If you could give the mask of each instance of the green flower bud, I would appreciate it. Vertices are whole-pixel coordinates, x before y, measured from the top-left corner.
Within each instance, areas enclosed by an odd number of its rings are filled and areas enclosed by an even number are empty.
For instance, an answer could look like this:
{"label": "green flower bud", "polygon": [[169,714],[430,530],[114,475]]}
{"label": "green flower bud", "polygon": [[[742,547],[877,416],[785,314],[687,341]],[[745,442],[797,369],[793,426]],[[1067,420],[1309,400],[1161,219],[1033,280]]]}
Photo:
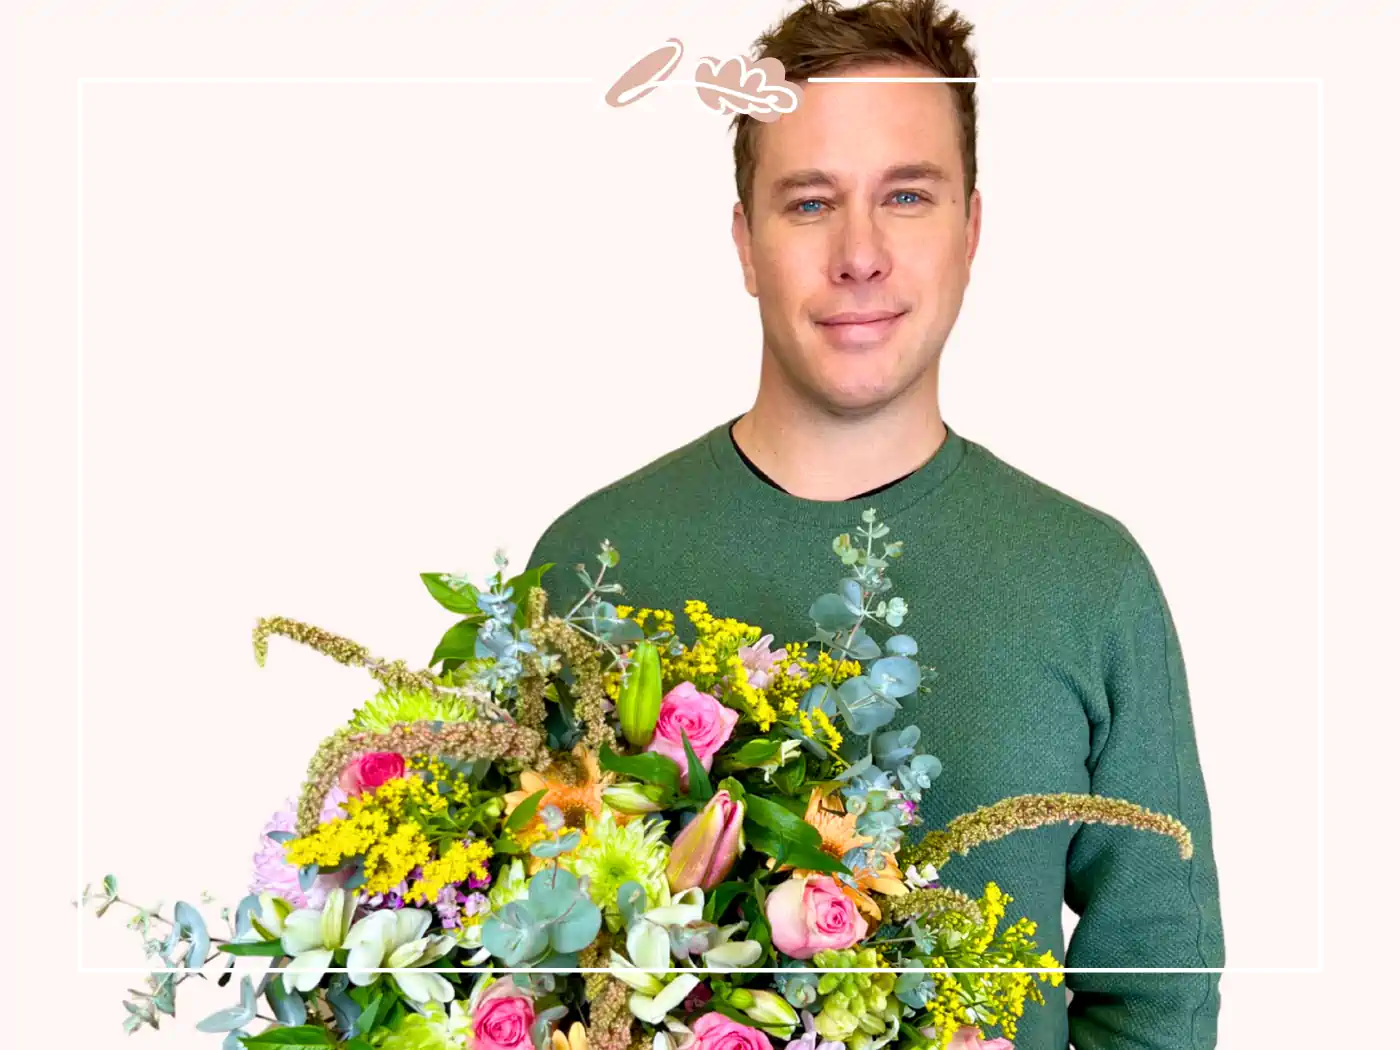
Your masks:
{"label": "green flower bud", "polygon": [[652,740],[662,701],[661,676],[658,650],[654,644],[644,641],[633,646],[631,661],[618,698],[617,709],[624,737],[635,747],[646,747]]}

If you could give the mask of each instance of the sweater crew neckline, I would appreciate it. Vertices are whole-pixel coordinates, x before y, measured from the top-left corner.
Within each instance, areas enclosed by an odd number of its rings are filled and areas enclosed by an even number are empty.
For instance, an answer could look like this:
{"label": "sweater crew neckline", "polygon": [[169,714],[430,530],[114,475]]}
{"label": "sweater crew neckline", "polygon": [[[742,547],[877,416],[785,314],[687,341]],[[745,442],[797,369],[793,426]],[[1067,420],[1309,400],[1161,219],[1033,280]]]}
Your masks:
{"label": "sweater crew neckline", "polygon": [[856,499],[817,500],[796,496],[763,480],[745,463],[730,435],[730,428],[741,416],[728,419],[712,429],[704,438],[719,476],[718,483],[730,500],[752,513],[761,513],[800,524],[851,529],[860,522],[860,513],[870,506],[876,507],[880,520],[888,520],[938,489],[964,460],[967,441],[945,420],[946,437],[930,459],[887,489]]}

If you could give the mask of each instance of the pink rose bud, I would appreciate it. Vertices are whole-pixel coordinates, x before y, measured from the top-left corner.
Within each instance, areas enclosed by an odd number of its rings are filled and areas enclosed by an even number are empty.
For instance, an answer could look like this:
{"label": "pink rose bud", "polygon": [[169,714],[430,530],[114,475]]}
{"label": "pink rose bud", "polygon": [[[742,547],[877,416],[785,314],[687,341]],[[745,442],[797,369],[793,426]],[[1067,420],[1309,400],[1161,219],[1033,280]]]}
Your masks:
{"label": "pink rose bud", "polygon": [[667,874],[672,892],[678,893],[698,886],[708,892],[725,879],[744,846],[742,828],[745,810],[743,803],[732,799],[727,791],[721,790],[714,795],[695,818],[681,830],[672,846]]}
{"label": "pink rose bud", "polygon": [[473,1046],[475,1050],[534,1050],[530,1030],[535,1020],[534,1002],[529,993],[517,986],[508,977],[496,981],[478,1000],[472,1013],[472,1026],[475,1036]]}
{"label": "pink rose bud", "polygon": [[830,876],[793,876],[768,894],[765,909],[773,945],[792,959],[808,960],[821,950],[845,950],[865,938],[868,927],[853,901]]}
{"label": "pink rose bud", "polygon": [[719,702],[714,696],[700,691],[687,680],[674,687],[662,700],[652,739],[645,749],[671,758],[679,767],[681,786],[688,787],[689,767],[684,741],[688,741],[702,767],[708,772],[711,768],[714,756],[728,740],[740,714]]}
{"label": "pink rose bud", "polygon": [[701,1016],[692,1026],[693,1039],[688,1050],[772,1050],[772,1044],[763,1032],[732,1020],[717,1011],[712,1011]]}
{"label": "pink rose bud", "polygon": [[949,1046],[948,1050],[1015,1050],[1014,1043],[1004,1038],[999,1038],[988,1041],[983,1039],[979,1027],[964,1025],[955,1033]]}
{"label": "pink rose bud", "polygon": [[372,791],[388,781],[404,776],[406,767],[402,754],[391,752],[370,752],[359,756],[346,765],[340,774],[339,785],[349,796],[356,796],[365,791]]}

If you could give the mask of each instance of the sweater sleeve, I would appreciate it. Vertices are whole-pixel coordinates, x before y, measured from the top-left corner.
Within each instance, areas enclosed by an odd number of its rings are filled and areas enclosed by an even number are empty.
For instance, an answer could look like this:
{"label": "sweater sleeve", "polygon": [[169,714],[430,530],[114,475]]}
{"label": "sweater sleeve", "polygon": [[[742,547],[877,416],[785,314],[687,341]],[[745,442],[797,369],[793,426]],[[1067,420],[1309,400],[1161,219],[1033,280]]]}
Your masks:
{"label": "sweater sleeve", "polygon": [[[1193,858],[1181,861],[1175,841],[1158,834],[1104,825],[1082,825],[1073,837],[1067,858],[1066,903],[1080,917],[1066,950],[1066,967],[1224,967],[1224,945],[1207,795],[1198,758],[1183,658],[1173,620],[1156,576],[1140,547],[1134,543],[1105,623],[1101,655],[1101,694],[1095,700],[1089,759],[1092,794],[1122,798],[1181,820],[1192,834]],[[1078,1050],[1210,1050],[1215,1047],[1220,974],[1087,972],[1067,974],[1070,1043]]]}

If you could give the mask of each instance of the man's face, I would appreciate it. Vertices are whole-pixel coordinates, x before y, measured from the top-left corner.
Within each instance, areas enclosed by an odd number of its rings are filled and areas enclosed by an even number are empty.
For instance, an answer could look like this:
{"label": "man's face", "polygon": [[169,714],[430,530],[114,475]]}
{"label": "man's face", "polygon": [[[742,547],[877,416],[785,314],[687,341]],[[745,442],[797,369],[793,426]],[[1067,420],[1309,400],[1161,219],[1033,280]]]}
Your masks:
{"label": "man's face", "polygon": [[[733,231],[749,293],[758,297],[766,350],[779,377],[799,398],[832,414],[859,415],[878,410],[921,381],[936,383],[938,357],[960,310],[980,229],[980,195],[974,190],[970,213],[964,198],[958,120],[948,84],[847,83],[806,84],[797,109],[760,128],[750,230],[740,205],[735,205]],[[928,76],[927,68],[881,63],[847,71],[851,76]]]}

